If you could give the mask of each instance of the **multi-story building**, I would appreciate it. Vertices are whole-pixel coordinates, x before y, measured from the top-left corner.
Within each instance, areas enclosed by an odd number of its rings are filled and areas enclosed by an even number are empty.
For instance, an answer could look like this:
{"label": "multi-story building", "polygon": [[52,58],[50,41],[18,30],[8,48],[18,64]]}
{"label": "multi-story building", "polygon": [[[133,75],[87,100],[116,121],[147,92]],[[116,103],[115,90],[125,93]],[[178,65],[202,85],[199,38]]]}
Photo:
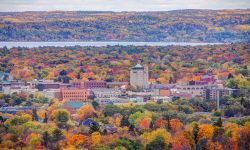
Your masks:
{"label": "multi-story building", "polygon": [[122,94],[121,90],[120,90],[116,88],[99,88],[97,89],[98,88],[94,89],[91,90],[96,98],[103,98],[118,97],[122,95]]}
{"label": "multi-story building", "polygon": [[42,80],[38,81],[34,81],[29,83],[31,85],[29,86],[34,86],[40,91],[54,89],[62,89],[60,88],[66,89],[70,87],[70,84],[68,83],[55,82],[52,80]]}
{"label": "multi-story building", "polygon": [[109,104],[114,104],[119,105],[120,104],[129,103],[130,102],[129,98],[125,98],[121,97],[117,98],[119,97],[112,97],[108,98],[97,98],[95,99],[98,103],[102,105]]}
{"label": "multi-story building", "polygon": [[8,73],[7,73],[0,71],[0,81],[9,81],[13,80],[13,77]]}
{"label": "multi-story building", "polygon": [[4,92],[4,89],[12,87],[11,86],[11,82],[9,81],[1,81],[0,84],[0,92]]}
{"label": "multi-story building", "polygon": [[128,82],[107,82],[107,87],[110,88],[126,88],[126,87],[128,84]]}
{"label": "multi-story building", "polygon": [[130,73],[130,85],[136,87],[137,87],[141,89],[145,89],[149,88],[148,77],[148,67],[145,66],[145,67],[139,64],[137,64],[137,65],[131,68]]}
{"label": "multi-story building", "polygon": [[107,83],[105,81],[101,81],[92,80],[88,81],[85,81],[84,84],[84,88],[88,89],[99,88],[107,88]]}
{"label": "multi-story building", "polygon": [[198,96],[202,96],[203,92],[203,90],[204,90],[206,86],[204,85],[176,85],[176,87],[172,89],[171,88],[171,93],[182,93],[191,94],[192,97]]}
{"label": "multi-story building", "polygon": [[89,93],[88,90],[84,89],[61,89],[62,100],[63,99],[67,101],[87,101]]}
{"label": "multi-story building", "polygon": [[203,90],[203,99],[208,100],[217,100],[218,98],[220,99],[221,97],[233,94],[234,92],[238,92],[238,89],[222,88],[220,88],[216,86],[208,86],[207,88]]}
{"label": "multi-story building", "polygon": [[70,85],[72,88],[83,89],[84,87],[84,81],[80,80],[75,80],[77,81],[70,81]]}
{"label": "multi-story building", "polygon": [[73,88],[82,89],[86,89],[101,88],[107,88],[107,83],[104,81],[99,81],[95,80],[83,81],[79,80],[77,81],[70,81],[71,87]]}
{"label": "multi-story building", "polygon": [[5,94],[21,93],[23,92],[24,93],[30,94],[34,94],[39,91],[35,88],[33,88],[29,86],[5,86],[2,88],[2,92]]}
{"label": "multi-story building", "polygon": [[15,88],[22,87],[27,85],[25,82],[16,80],[12,80],[11,83],[11,88]]}
{"label": "multi-story building", "polygon": [[45,97],[50,98],[48,99],[56,98],[60,100],[62,99],[61,89],[49,89],[47,90],[43,90],[42,93],[43,93]]}
{"label": "multi-story building", "polygon": [[51,80],[44,80],[42,81],[38,81],[36,84],[37,89],[40,91],[42,91],[46,89],[60,89],[60,83],[57,83]]}

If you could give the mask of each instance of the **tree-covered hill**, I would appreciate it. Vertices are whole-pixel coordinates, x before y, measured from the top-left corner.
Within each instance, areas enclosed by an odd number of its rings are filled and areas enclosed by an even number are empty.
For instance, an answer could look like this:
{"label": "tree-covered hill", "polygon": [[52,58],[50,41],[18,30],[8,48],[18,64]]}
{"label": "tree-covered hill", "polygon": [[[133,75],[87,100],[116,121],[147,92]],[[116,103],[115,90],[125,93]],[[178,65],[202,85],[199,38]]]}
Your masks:
{"label": "tree-covered hill", "polygon": [[244,10],[182,10],[159,12],[103,12],[71,11],[33,12],[4,12],[0,13],[0,41],[160,41],[183,42],[250,42],[250,9],[246,9]]}

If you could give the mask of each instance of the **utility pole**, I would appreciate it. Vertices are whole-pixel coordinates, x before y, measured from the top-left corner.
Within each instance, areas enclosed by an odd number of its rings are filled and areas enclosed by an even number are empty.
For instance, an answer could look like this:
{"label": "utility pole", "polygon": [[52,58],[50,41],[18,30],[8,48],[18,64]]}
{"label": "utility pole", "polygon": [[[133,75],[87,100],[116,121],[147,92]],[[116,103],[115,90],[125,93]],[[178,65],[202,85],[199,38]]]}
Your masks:
{"label": "utility pole", "polygon": [[219,106],[220,96],[220,90],[218,88],[216,92],[217,96],[217,110],[221,109],[220,108]]}

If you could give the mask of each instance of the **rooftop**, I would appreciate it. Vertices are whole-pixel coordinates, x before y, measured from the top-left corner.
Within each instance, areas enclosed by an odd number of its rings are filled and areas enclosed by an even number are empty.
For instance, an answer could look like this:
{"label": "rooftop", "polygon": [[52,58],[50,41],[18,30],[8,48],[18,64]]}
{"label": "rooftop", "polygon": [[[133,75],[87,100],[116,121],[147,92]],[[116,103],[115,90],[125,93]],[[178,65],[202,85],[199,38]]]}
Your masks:
{"label": "rooftop", "polygon": [[64,106],[67,107],[75,109],[78,109],[84,105],[86,104],[84,102],[72,101],[68,101],[70,102],[66,102],[65,101]]}
{"label": "rooftop", "polygon": [[131,68],[134,69],[143,69],[144,67],[140,64],[138,64],[133,67]]}

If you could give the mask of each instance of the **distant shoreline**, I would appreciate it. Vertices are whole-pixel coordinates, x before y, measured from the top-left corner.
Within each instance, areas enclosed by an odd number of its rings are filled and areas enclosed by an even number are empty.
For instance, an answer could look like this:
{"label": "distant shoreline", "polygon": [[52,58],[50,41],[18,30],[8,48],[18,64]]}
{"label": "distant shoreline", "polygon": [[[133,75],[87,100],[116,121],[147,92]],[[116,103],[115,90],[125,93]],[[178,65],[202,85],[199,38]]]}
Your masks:
{"label": "distant shoreline", "polygon": [[109,46],[114,46],[118,45],[123,46],[168,46],[172,45],[187,46],[195,46],[208,45],[212,45],[231,44],[229,43],[202,43],[196,42],[198,43],[186,42],[125,42],[107,41],[101,41],[99,42],[0,42],[0,46],[2,49],[5,45],[7,48],[20,47],[28,47],[26,48],[40,47],[53,46],[57,47],[74,46],[94,46],[98,47]]}

